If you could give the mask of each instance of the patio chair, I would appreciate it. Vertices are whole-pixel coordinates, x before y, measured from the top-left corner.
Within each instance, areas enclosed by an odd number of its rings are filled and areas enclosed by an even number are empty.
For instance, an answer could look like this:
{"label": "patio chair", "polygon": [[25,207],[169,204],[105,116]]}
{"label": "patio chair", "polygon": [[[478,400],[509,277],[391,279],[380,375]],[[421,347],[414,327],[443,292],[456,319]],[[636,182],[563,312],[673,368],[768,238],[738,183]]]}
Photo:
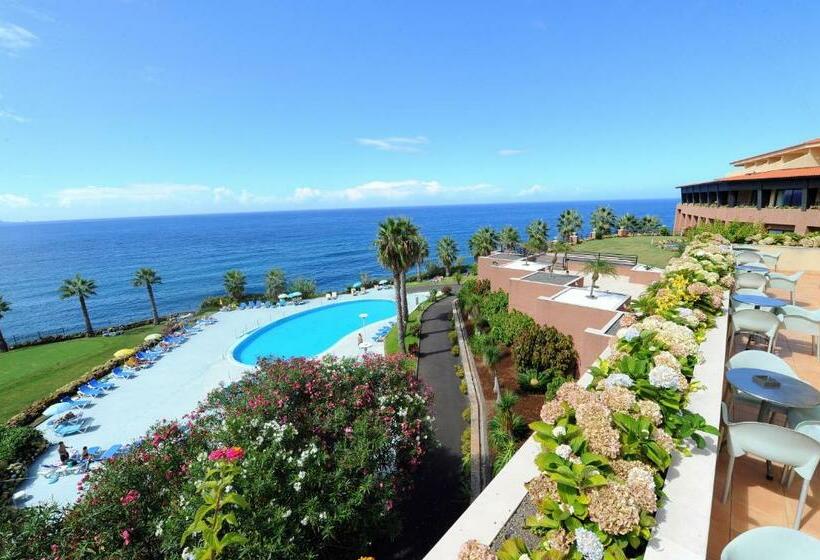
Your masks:
{"label": "patio chair", "polygon": [[727,434],[727,449],[729,457],[725,486],[721,502],[726,503],[730,492],[735,459],[748,454],[791,467],[804,479],[802,486],[793,528],[799,529],[806,498],[810,483],[820,458],[820,444],[809,436],[781,426],[756,422],[731,422],[726,404],[722,402],[721,407],[722,418]]}
{"label": "patio chair", "polygon": [[809,334],[811,337],[812,348],[818,360],[820,360],[820,309],[816,310],[809,310],[796,306],[788,305],[781,308],[782,313],[779,316],[782,322],[782,329]]}
{"label": "patio chair", "polygon": [[745,251],[736,252],[735,256],[735,260],[736,264],[750,264],[763,262],[762,258],[757,252]]}
{"label": "patio chair", "polygon": [[[781,358],[771,353],[759,350],[744,350],[730,357],[725,366],[727,370],[739,368],[748,368],[761,369],[785,375],[797,379],[801,379],[788,363]],[[738,390],[727,384],[731,388],[732,402],[733,406],[735,398],[749,403],[761,404],[761,400],[758,398]],[[772,412],[769,421],[776,412],[780,412],[785,415],[789,414],[790,410],[775,405],[771,405]]]}
{"label": "patio chair", "polygon": [[771,353],[774,348],[778,332],[781,326],[781,322],[777,316],[770,312],[762,310],[752,309],[743,309],[737,311],[731,316],[730,325],[730,339],[728,351],[728,355],[732,356],[734,347],[734,340],[737,334],[747,334],[750,341],[753,336],[765,337],[768,340],[767,351]]}
{"label": "patio chair", "polygon": [[789,409],[787,418],[790,426],[795,427],[804,422],[820,421],[820,405],[815,407],[805,408],[793,408]]}
{"label": "patio chair", "polygon": [[767,277],[763,274],[754,272],[738,272],[735,277],[735,287],[739,289],[755,289],[761,291],[765,290],[768,283]]}
{"label": "patio chair", "polygon": [[796,297],[797,283],[804,273],[803,271],[800,271],[791,275],[785,275],[777,273],[770,273],[769,278],[768,287],[770,288],[788,291],[790,295],[790,302],[794,306]]}
{"label": "patio chair", "polygon": [[767,265],[771,270],[776,270],[780,255],[773,254],[769,253],[759,253],[762,260],[763,264]]}
{"label": "patio chair", "polygon": [[775,557],[779,560],[801,560],[809,558],[817,558],[820,554],[820,541],[812,536],[793,529],[778,527],[756,527],[740,534],[726,545],[721,553],[720,560],[771,560]]}

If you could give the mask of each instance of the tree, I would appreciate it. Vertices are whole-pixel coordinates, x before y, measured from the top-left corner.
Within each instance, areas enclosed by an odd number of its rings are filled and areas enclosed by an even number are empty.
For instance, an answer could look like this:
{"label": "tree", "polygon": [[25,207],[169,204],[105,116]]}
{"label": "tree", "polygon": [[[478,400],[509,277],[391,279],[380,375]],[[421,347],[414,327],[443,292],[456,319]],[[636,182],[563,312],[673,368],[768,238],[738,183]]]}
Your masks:
{"label": "tree", "polygon": [[548,236],[549,230],[548,224],[543,220],[538,219],[534,220],[527,226],[526,231],[528,239],[524,247],[531,253],[538,253],[546,251],[549,245],[549,240]]}
{"label": "tree", "polygon": [[515,251],[518,247],[520,243],[520,236],[518,230],[513,227],[508,225],[503,228],[502,229],[499,235],[499,241],[502,249],[505,250]]}
{"label": "tree", "polygon": [[223,283],[225,290],[230,297],[236,301],[239,302],[243,296],[245,291],[247,281],[244,273],[237,269],[233,269],[226,272],[223,278]]}
{"label": "tree", "polygon": [[598,279],[602,276],[606,276],[613,277],[617,276],[617,272],[615,266],[610,262],[603,260],[598,256],[594,261],[590,261],[585,265],[583,270],[585,274],[592,274],[591,281],[589,298],[595,298],[594,291]]}
{"label": "tree", "polygon": [[526,431],[526,424],[522,417],[512,410],[518,401],[518,397],[510,391],[502,391],[496,402],[494,415],[490,422],[489,428],[489,439],[496,453],[493,468],[494,473],[498,473],[514,455],[518,447],[517,442],[519,436]]}
{"label": "tree", "polygon": [[616,224],[617,220],[613,210],[607,206],[598,206],[592,213],[590,217],[590,224],[597,239],[607,235],[611,235],[612,231]]}
{"label": "tree", "polygon": [[67,299],[76,296],[79,300],[85,324],[86,332],[87,336],[93,336],[94,332],[90,319],[86,303],[86,299],[96,294],[96,283],[91,279],[82,278],[78,273],[74,278],[66,279],[60,287],[59,292],[61,299]]}
{"label": "tree", "polygon": [[561,251],[564,253],[563,262],[563,269],[568,270],[567,256],[570,246],[569,244],[561,241],[556,241],[551,244],[550,249],[552,251],[553,255],[549,269],[550,272],[553,272],[558,260],[558,255]]}
{"label": "tree", "polygon": [[488,256],[491,252],[495,250],[498,243],[498,234],[490,227],[482,227],[471,236],[468,242],[469,249],[471,253],[476,260],[481,256]]}
{"label": "tree", "polygon": [[582,228],[583,221],[578,211],[573,209],[565,209],[559,216],[557,228],[558,227],[559,236],[565,241],[569,241],[571,235],[578,232]]}
{"label": "tree", "polygon": [[495,369],[496,366],[501,359],[501,352],[496,344],[492,343],[486,345],[481,349],[482,359],[493,377],[494,383],[494,387],[497,383],[497,377]]}
{"label": "tree", "polygon": [[141,268],[136,271],[132,282],[134,287],[145,287],[147,291],[151,308],[153,323],[155,325],[159,323],[159,317],[156,304],[153,288],[154,285],[163,283],[161,277],[157,274],[156,270],[149,268]]}
{"label": "tree", "polygon": [[316,284],[312,279],[306,278],[296,278],[291,282],[289,290],[292,292],[300,292],[304,298],[313,298],[316,294]]}
{"label": "tree", "polygon": [[637,233],[640,229],[640,222],[634,215],[630,213],[626,213],[621,216],[618,221],[618,227],[622,229],[631,234]]}
{"label": "tree", "polygon": [[417,283],[421,281],[421,266],[429,256],[429,244],[425,237],[419,233],[416,242],[415,253],[416,279]]}
{"label": "tree", "polygon": [[450,270],[458,256],[458,249],[456,241],[451,236],[445,236],[438,240],[437,247],[436,246],[438,259],[445,270],[445,276],[450,276]]}
{"label": "tree", "polygon": [[416,228],[407,218],[395,217],[388,217],[379,224],[376,238],[374,243],[379,264],[390,271],[393,276],[397,314],[398,343],[402,351],[406,351],[405,342],[406,324],[405,315],[403,309],[406,305],[404,298],[402,285],[405,272],[413,261]]}
{"label": "tree", "polygon": [[646,215],[641,219],[640,229],[644,233],[656,234],[662,225],[658,217],[653,215]]}
{"label": "tree", "polygon": [[268,299],[275,302],[280,294],[285,293],[287,284],[285,272],[280,268],[273,268],[268,270],[265,277],[265,294]]}
{"label": "tree", "polygon": [[[0,320],[11,310],[11,305],[0,295]],[[0,331],[0,352],[8,352],[9,348],[4,338],[1,329]]]}

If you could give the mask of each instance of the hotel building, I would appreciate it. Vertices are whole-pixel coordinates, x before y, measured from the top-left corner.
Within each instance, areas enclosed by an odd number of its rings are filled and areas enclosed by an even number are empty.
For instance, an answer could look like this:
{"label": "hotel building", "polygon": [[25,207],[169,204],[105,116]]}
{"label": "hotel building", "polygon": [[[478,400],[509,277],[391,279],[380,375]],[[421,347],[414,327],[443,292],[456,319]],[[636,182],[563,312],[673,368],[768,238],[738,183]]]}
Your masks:
{"label": "hotel building", "polygon": [[726,177],[704,182],[680,186],[681,201],[676,208],[674,231],[679,233],[700,223],[719,221],[735,221],[761,223],[771,232],[793,231],[800,234],[820,230],[820,144],[820,137],[800,144],[731,162],[734,168]]}

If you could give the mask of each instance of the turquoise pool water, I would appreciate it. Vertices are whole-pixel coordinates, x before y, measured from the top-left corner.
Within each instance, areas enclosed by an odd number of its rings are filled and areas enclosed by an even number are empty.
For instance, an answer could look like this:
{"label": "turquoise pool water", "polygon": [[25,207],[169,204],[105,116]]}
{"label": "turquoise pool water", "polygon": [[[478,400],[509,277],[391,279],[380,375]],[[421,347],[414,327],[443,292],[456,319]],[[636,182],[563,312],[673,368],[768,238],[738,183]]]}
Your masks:
{"label": "turquoise pool water", "polygon": [[[255,331],[236,346],[233,352],[234,359],[244,364],[255,365],[260,357],[275,357],[286,358],[315,356],[328,349],[346,335],[360,329],[362,325],[361,313],[367,313],[366,325],[396,316],[395,302],[387,300],[363,300],[331,304],[302,312],[276,321]],[[373,333],[372,328],[366,331],[367,341]]]}

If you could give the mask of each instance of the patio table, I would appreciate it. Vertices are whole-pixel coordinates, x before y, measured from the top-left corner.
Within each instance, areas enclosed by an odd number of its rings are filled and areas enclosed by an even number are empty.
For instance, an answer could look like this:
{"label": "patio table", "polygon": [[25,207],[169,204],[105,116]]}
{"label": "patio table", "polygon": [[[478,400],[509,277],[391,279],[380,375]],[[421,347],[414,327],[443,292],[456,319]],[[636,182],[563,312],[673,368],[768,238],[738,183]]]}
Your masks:
{"label": "patio table", "polygon": [[[757,422],[768,422],[771,412],[772,404],[784,408],[807,408],[820,405],[820,392],[811,385],[797,378],[767,370],[752,368],[732,368],[726,374],[726,380],[733,387],[762,401],[757,418]],[[767,460],[767,479],[772,480],[771,465]]]}
{"label": "patio table", "polygon": [[738,266],[737,264],[736,269],[745,271],[750,272],[764,273],[768,273],[769,269],[765,267],[752,264],[743,264]]}
{"label": "patio table", "polygon": [[760,295],[748,294],[733,294],[732,299],[737,302],[753,305],[755,309],[759,309],[763,307],[779,308],[788,304],[786,301],[776,298],[770,297],[764,294]]}

